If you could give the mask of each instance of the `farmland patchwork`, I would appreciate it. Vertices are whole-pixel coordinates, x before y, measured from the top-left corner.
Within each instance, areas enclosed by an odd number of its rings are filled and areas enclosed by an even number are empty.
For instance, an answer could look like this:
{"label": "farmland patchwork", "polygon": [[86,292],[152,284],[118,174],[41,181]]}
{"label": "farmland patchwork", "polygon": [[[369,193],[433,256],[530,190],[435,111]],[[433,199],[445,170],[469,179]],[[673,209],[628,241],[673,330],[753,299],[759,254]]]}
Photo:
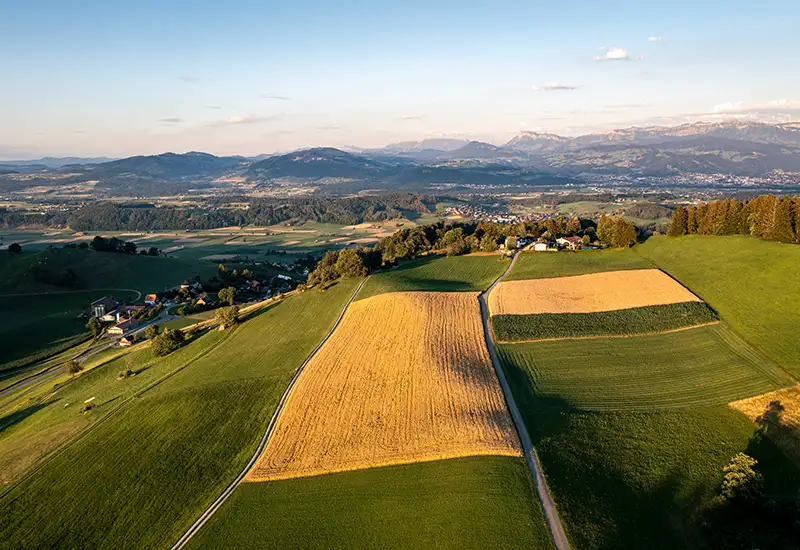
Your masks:
{"label": "farmland patchwork", "polygon": [[482,325],[475,293],[402,292],[382,294],[352,303],[338,329],[304,370],[278,421],[276,429],[257,465],[248,476],[251,481],[288,478],[396,464],[478,455],[520,455],[519,443],[483,340]]}

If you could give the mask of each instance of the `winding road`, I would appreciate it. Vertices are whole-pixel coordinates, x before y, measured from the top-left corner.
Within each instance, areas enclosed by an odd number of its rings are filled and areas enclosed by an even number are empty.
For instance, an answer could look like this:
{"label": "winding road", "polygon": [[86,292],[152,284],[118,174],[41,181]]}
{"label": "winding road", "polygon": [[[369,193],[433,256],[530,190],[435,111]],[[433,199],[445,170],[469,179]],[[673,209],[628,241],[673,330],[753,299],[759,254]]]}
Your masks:
{"label": "winding road", "polygon": [[515,401],[492,340],[486,299],[497,284],[501,282],[512,269],[518,257],[516,252],[508,267],[479,298],[482,319],[486,344],[510,412],[522,444],[528,466],[531,472],[533,479],[551,535],[556,550],[569,550],[569,544],[561,523],[553,500],[546,482],[538,455],[533,445],[519,409]]}
{"label": "winding road", "polygon": [[369,278],[368,275],[357,287],[342,309],[335,323],[324,338],[307,357],[295,374],[284,392],[256,449],[250,460],[236,478],[206,510],[173,546],[172,550],[182,549],[203,526],[210,520],[213,515],[224,503],[241,483],[261,455],[267,443],[273,432],[278,419],[298,379],[306,367],[315,355],[328,340],[340,324],[348,308]]}

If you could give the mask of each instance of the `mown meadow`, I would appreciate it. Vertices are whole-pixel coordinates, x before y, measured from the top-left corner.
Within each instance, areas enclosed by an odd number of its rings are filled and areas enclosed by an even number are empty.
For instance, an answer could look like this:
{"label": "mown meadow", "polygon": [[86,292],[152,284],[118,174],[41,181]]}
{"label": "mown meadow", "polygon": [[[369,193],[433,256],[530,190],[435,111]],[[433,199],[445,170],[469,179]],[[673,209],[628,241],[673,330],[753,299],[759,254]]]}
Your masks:
{"label": "mown meadow", "polygon": [[[225,341],[134,398],[118,410],[99,421],[2,496],[3,515],[0,519],[0,539],[15,547],[90,547],[123,548],[166,547],[173,543],[244,466],[254,450],[281,395],[296,369],[332,326],[359,281],[343,281],[321,294],[315,289],[277,303],[229,332],[212,333],[185,347],[187,352],[208,338],[224,337]],[[37,422],[36,412],[18,424]]]}
{"label": "mown meadow", "polygon": [[[766,548],[792,548],[798,539],[791,522],[775,523],[775,516],[792,513],[800,485],[800,470],[752,421],[727,406],[728,401],[796,383],[800,350],[795,328],[800,324],[800,284],[794,274],[800,264],[800,248],[743,237],[690,237],[671,239],[655,237],[629,250],[558,254],[523,254],[511,275],[515,278],[541,278],[622,269],[660,267],[705,301],[719,314],[721,323],[672,333],[499,345],[504,367],[538,453],[573,549],[762,547]],[[727,517],[712,503],[720,491],[724,467],[740,451],[757,459],[756,471],[764,477],[763,498],[780,515],[756,508],[749,514]]]}
{"label": "mown meadow", "polygon": [[190,544],[190,548],[250,548],[255,546],[277,548],[553,548],[527,468],[522,458],[485,456],[445,460],[361,470],[280,481],[244,483]]}
{"label": "mown meadow", "polygon": [[388,292],[417,291],[452,292],[463,291],[472,292],[485,290],[507,268],[509,260],[503,258],[498,254],[472,254],[472,255],[448,257],[428,257],[403,263],[398,267],[373,274],[359,294],[360,299]]}

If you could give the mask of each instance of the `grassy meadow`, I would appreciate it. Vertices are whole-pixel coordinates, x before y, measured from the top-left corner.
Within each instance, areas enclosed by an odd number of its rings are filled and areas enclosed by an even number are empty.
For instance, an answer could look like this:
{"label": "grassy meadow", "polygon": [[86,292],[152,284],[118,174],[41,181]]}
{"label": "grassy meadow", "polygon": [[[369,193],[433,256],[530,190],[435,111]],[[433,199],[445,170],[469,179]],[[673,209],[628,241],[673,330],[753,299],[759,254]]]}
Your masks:
{"label": "grassy meadow", "polygon": [[[4,512],[0,522],[0,539],[15,547],[48,547],[53,546],[123,548],[162,547],[171,545],[235,476],[250,457],[274,409],[291,376],[332,325],[359,281],[339,282],[322,294],[314,289],[276,304],[227,333],[213,332],[186,347],[187,352],[208,338],[224,337],[226,341],[192,361],[101,420],[1,497]],[[24,423],[38,422],[37,411],[17,423],[21,431]]]}
{"label": "grassy meadow", "polygon": [[498,346],[506,371],[518,372],[518,383],[527,385],[538,399],[530,405],[544,406],[553,398],[562,406],[585,410],[653,410],[727,403],[741,398],[771,391],[792,383],[785,373],[774,365],[764,364],[748,345],[723,325],[713,325],[677,332],[621,338],[604,338],[581,340],[565,340],[502,345]]}
{"label": "grassy meadow", "polygon": [[192,542],[190,548],[251,548],[255,546],[279,548],[553,548],[524,459],[511,457],[484,456],[445,460],[379,468],[279,481],[242,484]]}
{"label": "grassy meadow", "polygon": [[388,292],[417,291],[452,292],[463,291],[482,291],[489,287],[495,279],[501,275],[508,265],[508,261],[497,254],[475,254],[466,256],[446,257],[427,257],[417,260],[403,263],[398,267],[372,275],[358,295],[360,299]]}
{"label": "grassy meadow", "polygon": [[714,308],[743,338],[790,372],[800,379],[800,346],[797,328],[800,324],[800,279],[797,275],[800,268],[800,246],[764,241],[744,236],[689,236],[680,238],[652,237],[633,250],[677,279]]}
{"label": "grassy meadow", "polygon": [[508,342],[555,338],[576,338],[594,336],[629,335],[673,330],[717,321],[715,313],[703,302],[684,302],[680,303],[587,313],[549,313],[525,315],[492,315],[491,320],[494,337],[497,342]]}
{"label": "grassy meadow", "polygon": [[649,269],[654,267],[652,263],[638,254],[634,249],[610,249],[595,251],[561,252],[524,252],[520,253],[514,267],[508,275],[505,280],[516,280],[573,276],[599,272],[639,269]]}
{"label": "grassy meadow", "polygon": [[723,467],[737,452],[746,452],[758,460],[757,470],[765,477],[764,493],[781,506],[795,499],[800,483],[799,469],[743,415],[727,407],[726,402],[791,385],[800,365],[796,327],[800,318],[800,286],[794,275],[800,263],[800,247],[736,237],[692,237],[677,239],[653,238],[633,249],[569,254],[522,254],[512,274],[512,279],[566,276],[600,271],[659,267],[707,302],[719,315],[721,324],[664,334],[498,345],[517,402],[537,450],[573,549],[670,548],[716,548],[735,531],[734,547],[791,548],[797,537],[755,516],[738,521],[723,521],[709,512],[710,500],[719,492]]}

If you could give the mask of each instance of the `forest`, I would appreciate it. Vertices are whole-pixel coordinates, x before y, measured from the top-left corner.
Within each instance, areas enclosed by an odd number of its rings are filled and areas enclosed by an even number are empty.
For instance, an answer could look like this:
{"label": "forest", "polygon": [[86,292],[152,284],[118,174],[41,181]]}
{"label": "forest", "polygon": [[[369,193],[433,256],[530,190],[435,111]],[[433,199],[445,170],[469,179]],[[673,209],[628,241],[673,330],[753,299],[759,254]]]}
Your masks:
{"label": "forest", "polygon": [[695,206],[678,206],[673,213],[668,232],[669,236],[675,237],[689,234],[714,235],[751,235],[761,239],[789,243],[800,243],[800,197],[786,196],[782,198],[772,195],[765,195],[746,200],[731,199],[717,200]]}

